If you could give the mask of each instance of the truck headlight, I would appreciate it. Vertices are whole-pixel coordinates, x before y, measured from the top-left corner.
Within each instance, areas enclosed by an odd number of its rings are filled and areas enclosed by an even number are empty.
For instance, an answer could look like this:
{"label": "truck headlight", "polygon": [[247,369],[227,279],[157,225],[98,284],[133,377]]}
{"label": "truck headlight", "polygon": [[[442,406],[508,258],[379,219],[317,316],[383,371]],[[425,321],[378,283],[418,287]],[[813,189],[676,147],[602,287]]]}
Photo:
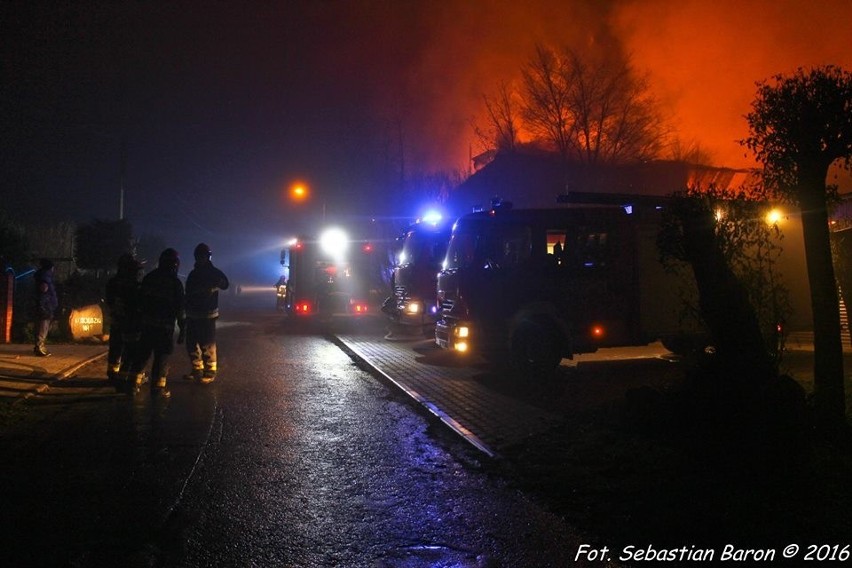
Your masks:
{"label": "truck headlight", "polygon": [[410,314],[416,314],[420,313],[421,309],[421,304],[418,302],[410,302],[406,307],[406,311]]}
{"label": "truck headlight", "polygon": [[455,336],[458,338],[468,338],[470,335],[470,328],[465,325],[459,325],[455,330]]}

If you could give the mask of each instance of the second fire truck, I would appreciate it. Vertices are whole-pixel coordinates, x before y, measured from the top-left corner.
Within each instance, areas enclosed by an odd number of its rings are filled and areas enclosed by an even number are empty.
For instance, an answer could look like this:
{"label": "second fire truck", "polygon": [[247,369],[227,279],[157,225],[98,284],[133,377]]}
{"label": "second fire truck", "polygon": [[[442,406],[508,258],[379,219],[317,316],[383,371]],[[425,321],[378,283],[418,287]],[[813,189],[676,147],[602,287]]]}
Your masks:
{"label": "second fire truck", "polygon": [[445,255],[451,232],[451,224],[439,216],[426,216],[408,227],[401,238],[402,245],[393,270],[391,285],[391,295],[383,302],[382,311],[400,328],[433,335],[439,312],[436,299],[436,289],[437,275]]}
{"label": "second fire truck", "polygon": [[374,259],[372,243],[366,242],[351,242],[343,230],[332,228],[322,233],[318,239],[300,237],[292,240],[281,252],[282,277],[278,284],[278,308],[288,314],[303,317],[329,317],[343,315],[364,315],[372,310],[374,292],[371,285]]}

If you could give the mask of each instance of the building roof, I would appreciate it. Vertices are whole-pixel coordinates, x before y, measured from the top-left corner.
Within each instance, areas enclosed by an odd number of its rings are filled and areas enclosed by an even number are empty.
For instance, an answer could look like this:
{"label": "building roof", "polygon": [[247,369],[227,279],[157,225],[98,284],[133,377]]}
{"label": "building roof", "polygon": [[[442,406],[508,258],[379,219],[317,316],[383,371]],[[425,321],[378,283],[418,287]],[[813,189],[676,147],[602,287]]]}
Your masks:
{"label": "building roof", "polygon": [[488,207],[494,197],[510,201],[517,207],[550,207],[556,204],[558,196],[569,192],[591,192],[663,196],[692,187],[706,187],[735,188],[743,185],[755,175],[755,171],[697,165],[679,161],[656,161],[613,166],[593,166],[577,163],[566,163],[555,154],[539,152],[498,153],[492,161],[480,169],[452,192],[448,205],[454,212],[461,214],[475,207]]}

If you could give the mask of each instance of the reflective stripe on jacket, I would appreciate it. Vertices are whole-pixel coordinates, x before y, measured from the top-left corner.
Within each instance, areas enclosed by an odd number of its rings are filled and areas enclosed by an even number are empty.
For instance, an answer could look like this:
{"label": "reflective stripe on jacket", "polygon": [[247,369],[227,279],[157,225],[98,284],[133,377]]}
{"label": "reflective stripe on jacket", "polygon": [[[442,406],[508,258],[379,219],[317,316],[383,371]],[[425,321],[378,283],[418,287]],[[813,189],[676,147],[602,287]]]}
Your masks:
{"label": "reflective stripe on jacket", "polygon": [[225,274],[208,261],[197,262],[187,278],[186,285],[186,317],[194,319],[212,319],[219,317],[218,304],[218,291],[228,289],[229,281]]}

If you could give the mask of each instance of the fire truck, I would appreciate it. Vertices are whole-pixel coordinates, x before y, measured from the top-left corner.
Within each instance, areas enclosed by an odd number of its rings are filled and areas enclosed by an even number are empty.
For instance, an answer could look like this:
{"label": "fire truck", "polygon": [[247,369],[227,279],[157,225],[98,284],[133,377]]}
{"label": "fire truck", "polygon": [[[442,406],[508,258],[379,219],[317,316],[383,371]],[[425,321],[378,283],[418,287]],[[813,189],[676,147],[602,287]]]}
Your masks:
{"label": "fire truck", "polygon": [[392,322],[403,328],[433,334],[438,315],[436,295],[437,274],[444,259],[452,225],[439,216],[432,216],[419,219],[405,230],[401,239],[402,245],[396,261],[391,279],[391,294],[383,303],[382,310]]}
{"label": "fire truck", "polygon": [[301,317],[328,317],[344,315],[355,316],[365,315],[371,311],[370,271],[373,263],[373,247],[370,242],[352,242],[343,230],[336,228],[329,228],[316,239],[301,237],[291,240],[281,252],[281,262],[283,274],[277,285],[279,309],[290,315]]}
{"label": "fire truck", "polygon": [[701,335],[699,328],[685,331],[682,322],[682,304],[677,301],[679,289],[690,284],[675,279],[659,262],[655,240],[659,225],[660,207],[648,201],[627,207],[604,205],[567,205],[551,209],[512,209],[509,203],[463,216],[456,222],[437,284],[440,317],[435,329],[436,344],[463,354],[478,354],[490,359],[509,360],[518,372],[547,372],[559,365],[561,359],[605,347],[647,344],[658,339],[670,343],[689,334]]}

